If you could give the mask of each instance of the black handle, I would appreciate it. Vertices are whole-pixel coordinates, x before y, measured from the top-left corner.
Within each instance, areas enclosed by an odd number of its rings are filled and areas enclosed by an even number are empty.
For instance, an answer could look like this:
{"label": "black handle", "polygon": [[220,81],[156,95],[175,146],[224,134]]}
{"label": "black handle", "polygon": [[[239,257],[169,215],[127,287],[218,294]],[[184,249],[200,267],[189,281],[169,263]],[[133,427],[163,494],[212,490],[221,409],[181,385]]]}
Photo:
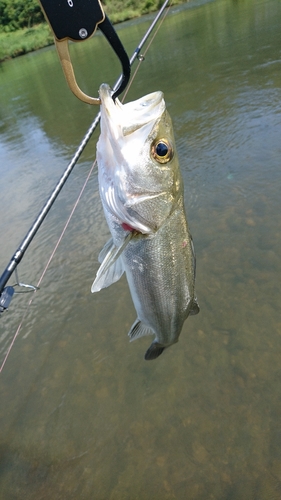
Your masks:
{"label": "black handle", "polygon": [[57,40],[70,39],[76,41],[85,40],[93,35],[99,23],[104,20],[104,13],[99,0],[39,0],[43,9],[45,15],[52,29]]}

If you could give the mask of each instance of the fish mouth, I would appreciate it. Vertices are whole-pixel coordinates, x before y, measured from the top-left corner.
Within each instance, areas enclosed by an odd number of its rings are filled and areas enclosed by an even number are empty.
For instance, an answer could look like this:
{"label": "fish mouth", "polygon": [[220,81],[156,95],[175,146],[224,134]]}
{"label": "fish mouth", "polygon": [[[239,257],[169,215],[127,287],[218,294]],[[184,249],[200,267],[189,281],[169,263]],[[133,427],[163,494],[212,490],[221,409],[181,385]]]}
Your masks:
{"label": "fish mouth", "polygon": [[100,95],[101,104],[108,114],[110,114],[115,110],[116,106],[120,107],[121,103],[117,97],[114,101],[112,97],[114,93],[114,92],[108,84],[102,83],[99,89],[99,97]]}
{"label": "fish mouth", "polygon": [[101,111],[107,122],[113,124],[121,130],[123,136],[129,135],[148,123],[154,123],[161,116],[165,109],[165,105],[162,91],[154,92],[134,101],[124,104],[121,103],[117,97],[115,100],[112,99],[113,91],[108,84],[103,83],[100,87],[99,92],[101,103]]}

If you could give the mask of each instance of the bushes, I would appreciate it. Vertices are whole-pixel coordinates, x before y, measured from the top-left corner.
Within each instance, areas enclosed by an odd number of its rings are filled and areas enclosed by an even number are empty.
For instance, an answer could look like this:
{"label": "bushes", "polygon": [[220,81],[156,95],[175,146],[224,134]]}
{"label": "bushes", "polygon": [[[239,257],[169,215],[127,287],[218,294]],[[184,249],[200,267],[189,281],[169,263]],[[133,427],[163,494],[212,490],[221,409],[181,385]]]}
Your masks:
{"label": "bushes", "polygon": [[0,0],[0,30],[8,32],[9,31],[14,31],[21,28],[27,27],[31,27],[36,24],[41,23],[44,19],[42,11],[37,0]]}
{"label": "bushes", "polygon": [[[40,6],[38,0],[0,0],[0,31],[5,32],[13,31],[27,27],[29,28],[44,21],[44,16]],[[110,19],[114,22],[134,17],[137,17],[145,13],[153,11],[158,9],[162,3],[162,0],[102,0],[102,4],[108,14]]]}
{"label": "bushes", "polygon": [[10,58],[13,58],[47,46],[53,43],[53,37],[47,23],[43,23],[30,28],[24,28],[12,32],[0,33],[0,62]]}

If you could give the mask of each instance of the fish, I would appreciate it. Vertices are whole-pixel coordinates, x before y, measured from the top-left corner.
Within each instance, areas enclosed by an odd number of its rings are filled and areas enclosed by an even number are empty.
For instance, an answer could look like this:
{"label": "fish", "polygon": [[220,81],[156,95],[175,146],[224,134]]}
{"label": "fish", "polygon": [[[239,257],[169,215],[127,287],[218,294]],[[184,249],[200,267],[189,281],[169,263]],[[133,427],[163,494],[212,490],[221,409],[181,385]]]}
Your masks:
{"label": "fish", "polygon": [[145,354],[145,360],[154,360],[168,347],[178,342],[183,325],[188,316],[198,314],[199,307],[195,291],[195,274],[196,262],[193,244],[186,217],[184,203],[184,188],[176,148],[171,117],[167,111],[163,93],[156,91],[123,105],[117,98],[113,101],[111,88],[105,83],[100,86],[99,92],[101,103],[101,130],[97,145],[97,155],[99,190],[105,218],[112,236],[100,253],[98,259],[101,264],[90,291],[95,293],[117,281],[125,272],[137,317],[128,334],[131,341],[146,335],[154,335],[154,339]]}

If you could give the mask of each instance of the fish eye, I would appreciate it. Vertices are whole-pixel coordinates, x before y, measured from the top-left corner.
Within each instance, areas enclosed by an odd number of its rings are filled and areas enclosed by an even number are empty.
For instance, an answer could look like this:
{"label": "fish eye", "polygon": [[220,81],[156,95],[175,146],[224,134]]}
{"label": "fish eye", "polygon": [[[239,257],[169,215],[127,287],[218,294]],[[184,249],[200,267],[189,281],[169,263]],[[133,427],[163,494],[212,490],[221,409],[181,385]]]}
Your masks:
{"label": "fish eye", "polygon": [[171,145],[168,140],[164,139],[161,139],[154,142],[151,149],[151,153],[153,157],[157,162],[162,163],[166,163],[172,159],[173,155],[173,149]]}

